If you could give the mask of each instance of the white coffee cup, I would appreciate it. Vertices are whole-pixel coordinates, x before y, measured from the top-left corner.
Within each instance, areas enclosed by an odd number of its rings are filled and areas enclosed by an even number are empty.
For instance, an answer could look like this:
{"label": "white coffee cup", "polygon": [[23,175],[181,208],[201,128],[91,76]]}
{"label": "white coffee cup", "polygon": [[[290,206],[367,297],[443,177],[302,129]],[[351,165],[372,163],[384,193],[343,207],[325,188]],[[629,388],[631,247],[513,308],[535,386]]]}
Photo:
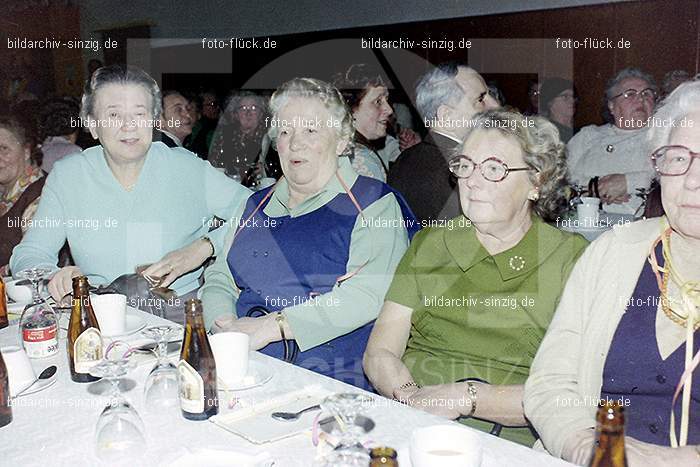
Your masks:
{"label": "white coffee cup", "polygon": [[6,282],[5,285],[7,296],[15,302],[20,303],[28,303],[32,302],[32,289],[30,285],[16,285],[21,279],[16,280],[11,280]]}
{"label": "white coffee cup", "polygon": [[409,451],[412,467],[430,467],[438,465],[444,467],[477,467],[481,465],[483,453],[479,435],[468,428],[455,425],[437,425],[417,429],[412,432]]}
{"label": "white coffee cup", "polygon": [[580,227],[588,228],[592,228],[596,226],[599,220],[599,211],[600,199],[595,197],[581,197],[582,204],[577,205],[577,214]]}
{"label": "white coffee cup", "polygon": [[209,341],[215,360],[217,372],[217,377],[222,380],[225,385],[234,385],[241,382],[248,372],[249,354],[249,338],[248,334],[237,332],[222,332],[209,336]]}
{"label": "white coffee cup", "polygon": [[11,397],[19,393],[28,387],[31,383],[35,381],[36,377],[31,364],[29,358],[24,350],[17,346],[8,346],[0,349],[2,356],[7,368],[9,383],[9,391]]}
{"label": "white coffee cup", "polygon": [[105,336],[114,336],[124,333],[126,326],[126,296],[122,294],[105,294],[101,295],[91,295],[90,298],[92,306],[99,324],[101,333]]}

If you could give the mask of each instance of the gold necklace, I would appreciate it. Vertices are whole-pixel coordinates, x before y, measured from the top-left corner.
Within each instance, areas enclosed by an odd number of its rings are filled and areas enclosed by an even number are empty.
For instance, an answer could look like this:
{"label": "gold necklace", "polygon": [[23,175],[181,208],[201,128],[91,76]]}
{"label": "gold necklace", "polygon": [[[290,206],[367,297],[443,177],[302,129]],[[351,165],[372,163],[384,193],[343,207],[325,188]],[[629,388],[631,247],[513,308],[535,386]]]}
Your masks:
{"label": "gold necklace", "polygon": [[[662,310],[667,317],[677,324],[683,327],[687,327],[689,317],[685,317],[673,310],[670,305],[671,301],[668,292],[668,288],[669,276],[673,275],[673,268],[670,256],[670,241],[671,229],[667,229],[662,235],[662,241],[663,255],[665,262],[663,269],[659,268],[659,272],[663,272],[662,281],[660,291],[660,297]],[[693,323],[694,331],[700,329],[700,320],[696,323]],[[681,286],[681,294],[683,294],[683,287]]]}
{"label": "gold necklace", "polygon": [[[661,302],[662,310],[666,316],[670,319],[675,323],[685,328],[687,324],[687,317],[682,316],[673,310],[670,306],[670,298],[668,294],[668,273],[664,273],[663,276],[661,292]],[[694,330],[698,330],[700,327],[700,321],[695,323],[694,324]]]}

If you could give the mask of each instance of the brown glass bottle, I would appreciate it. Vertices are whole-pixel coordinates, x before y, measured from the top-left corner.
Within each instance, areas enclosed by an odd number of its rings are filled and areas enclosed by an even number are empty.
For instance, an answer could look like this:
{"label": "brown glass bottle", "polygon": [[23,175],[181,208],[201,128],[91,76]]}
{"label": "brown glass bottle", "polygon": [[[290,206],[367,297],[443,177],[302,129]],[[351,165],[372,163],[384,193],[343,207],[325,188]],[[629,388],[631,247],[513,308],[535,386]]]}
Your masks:
{"label": "brown glass bottle", "polygon": [[182,347],[178,367],[178,379],[180,402],[183,416],[190,420],[205,420],[218,413],[217,381],[215,360],[205,331],[201,300],[191,299],[185,303],[185,328]]}
{"label": "brown glass bottle", "polygon": [[7,308],[7,303],[5,287],[2,277],[0,277],[0,329],[7,327],[9,324]]}
{"label": "brown glass bottle", "polygon": [[7,425],[12,421],[12,412],[10,402],[9,382],[7,369],[1,351],[0,354],[0,427]]}
{"label": "brown glass bottle", "polygon": [[589,467],[627,467],[624,438],[624,426],[625,422],[624,411],[624,407],[616,401],[601,401],[596,416],[597,425],[596,434],[596,441]]}
{"label": "brown glass bottle", "polygon": [[89,368],[99,362],[103,358],[102,338],[98,322],[90,301],[88,278],[84,276],[79,276],[72,279],[73,292],[72,309],[68,328],[67,343],[67,349],[71,378],[75,382],[90,382],[101,379],[89,374]]}
{"label": "brown glass bottle", "polygon": [[387,447],[377,447],[370,450],[370,462],[369,467],[382,467],[380,466],[398,467],[399,465],[397,459],[397,452],[393,448]]}

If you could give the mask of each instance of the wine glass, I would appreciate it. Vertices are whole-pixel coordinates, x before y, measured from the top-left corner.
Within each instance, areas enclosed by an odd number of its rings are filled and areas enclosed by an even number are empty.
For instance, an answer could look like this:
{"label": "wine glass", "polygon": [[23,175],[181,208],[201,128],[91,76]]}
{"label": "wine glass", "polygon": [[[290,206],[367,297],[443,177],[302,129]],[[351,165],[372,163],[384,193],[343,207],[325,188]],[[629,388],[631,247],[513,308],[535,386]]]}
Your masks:
{"label": "wine glass", "polygon": [[167,351],[167,344],[169,338],[177,328],[173,326],[163,325],[150,327],[142,331],[143,336],[157,341],[157,351],[156,349],[157,362],[150,372],[145,383],[144,390],[144,395],[147,409],[161,413],[165,410],[168,411],[178,406],[178,383],[177,368],[168,360]]}
{"label": "wine glass", "polygon": [[56,354],[58,350],[58,326],[59,316],[46,302],[41,296],[39,288],[42,280],[53,270],[44,266],[20,271],[17,276],[30,281],[32,286],[32,302],[25,307],[20,317],[19,325],[20,343],[30,358],[41,358]]}
{"label": "wine glass", "polygon": [[643,217],[650,194],[652,190],[651,189],[647,190],[646,188],[637,188],[636,192],[636,196],[639,197],[642,201],[640,205],[635,212],[633,216],[635,220]]}
{"label": "wine glass", "polygon": [[334,417],[337,425],[332,434],[340,440],[334,450],[322,458],[320,466],[363,466],[369,464],[369,454],[360,441],[365,430],[356,423],[357,418],[372,401],[371,398],[358,393],[339,393],[327,397],[321,404],[322,408]]}
{"label": "wine glass", "polygon": [[145,430],[142,420],[131,404],[124,398],[119,389],[119,379],[128,373],[132,366],[128,359],[122,358],[113,360],[105,359],[90,369],[90,374],[94,376],[107,379],[111,384],[110,402],[103,410],[98,419],[95,430],[95,451],[98,458],[107,463],[118,463],[132,462],[141,457],[146,448]]}
{"label": "wine glass", "polygon": [[571,193],[569,201],[569,207],[572,211],[576,210],[576,206],[581,203],[581,197],[586,193],[586,187],[580,184],[574,184],[570,186]]}
{"label": "wine glass", "polygon": [[316,467],[364,467],[370,464],[370,456],[368,450],[358,444],[354,446],[339,446],[329,453],[321,458],[321,459],[313,465]]}

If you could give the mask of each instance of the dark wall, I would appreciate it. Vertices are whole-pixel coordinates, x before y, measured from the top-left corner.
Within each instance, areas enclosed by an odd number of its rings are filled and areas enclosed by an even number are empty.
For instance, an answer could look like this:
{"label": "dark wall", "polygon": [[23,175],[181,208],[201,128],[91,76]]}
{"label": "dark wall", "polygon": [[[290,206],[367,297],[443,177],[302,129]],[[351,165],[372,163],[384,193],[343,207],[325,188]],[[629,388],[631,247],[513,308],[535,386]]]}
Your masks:
{"label": "dark wall", "polygon": [[[431,21],[374,27],[277,36],[278,48],[272,50],[234,51],[230,78],[216,80],[221,86],[242,87],[268,63],[273,62],[305,45],[345,38],[380,37],[384,39],[451,39],[456,42],[463,38],[474,40],[476,47],[455,50],[412,48],[411,52],[433,64],[448,60],[464,61],[497,79],[510,103],[522,108],[526,106],[526,86],[528,77],[558,75],[574,79],[580,95],[577,125],[601,123],[600,109],[606,81],[617,71],[627,66],[638,66],[651,73],[660,82],[666,72],[675,69],[685,69],[693,75],[698,72],[700,3],[696,0],[654,0],[589,6],[574,8]],[[322,75],[340,71],[358,57],[372,52],[360,49],[359,39],[352,50],[345,47],[330,57],[308,55],[285,69],[273,71],[278,84],[305,70],[310,74]],[[564,50],[556,48],[554,40],[559,37],[583,41],[586,37],[611,40],[616,44],[621,39],[629,41],[630,48]],[[399,95],[402,87],[411,95],[416,78],[428,68],[428,63],[418,61],[416,66],[398,66],[396,71],[401,83],[395,83]],[[396,51],[382,50],[381,54],[393,65],[399,59]],[[191,46],[193,54],[201,53],[201,47]],[[164,50],[154,53],[156,57],[168,54]],[[325,66],[329,71],[320,72]]]}

